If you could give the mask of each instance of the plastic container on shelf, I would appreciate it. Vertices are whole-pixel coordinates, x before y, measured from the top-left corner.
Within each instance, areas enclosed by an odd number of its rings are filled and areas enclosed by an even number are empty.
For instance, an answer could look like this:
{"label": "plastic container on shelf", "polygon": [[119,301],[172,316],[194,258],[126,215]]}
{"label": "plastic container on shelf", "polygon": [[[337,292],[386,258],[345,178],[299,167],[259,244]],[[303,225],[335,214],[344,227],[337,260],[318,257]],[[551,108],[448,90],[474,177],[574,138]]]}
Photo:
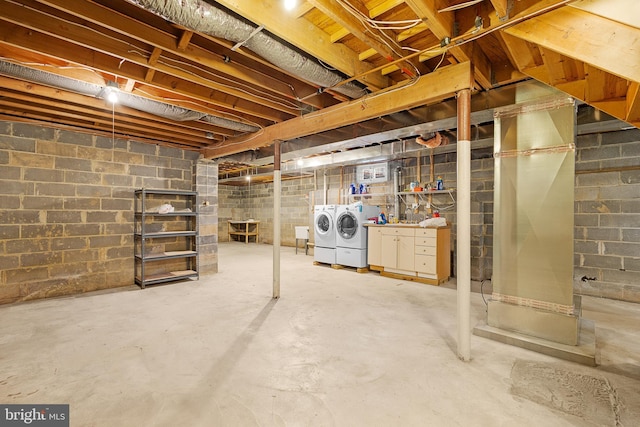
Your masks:
{"label": "plastic container on shelf", "polygon": [[443,180],[441,176],[438,176],[436,182],[436,190],[444,190],[444,187]]}

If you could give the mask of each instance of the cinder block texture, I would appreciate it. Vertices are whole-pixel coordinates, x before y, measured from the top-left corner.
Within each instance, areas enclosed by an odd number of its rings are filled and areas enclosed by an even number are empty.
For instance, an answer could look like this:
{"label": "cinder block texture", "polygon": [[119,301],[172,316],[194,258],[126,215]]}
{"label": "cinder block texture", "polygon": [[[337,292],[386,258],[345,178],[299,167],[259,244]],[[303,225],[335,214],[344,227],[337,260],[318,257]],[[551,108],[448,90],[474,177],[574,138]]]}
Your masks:
{"label": "cinder block texture", "polygon": [[[1,122],[0,131],[0,218],[0,304],[132,285],[134,281],[133,242],[133,210],[134,190],[142,187],[187,190],[194,189],[194,168],[200,154],[179,149],[53,129],[21,123]],[[202,258],[209,272],[217,270],[217,238],[209,243]],[[215,185],[196,189],[215,191]],[[210,205],[212,213],[218,208]],[[217,179],[217,165],[213,175]]]}
{"label": "cinder block texture", "polygon": [[640,173],[640,130],[630,130],[591,135],[579,138],[577,144],[575,191],[576,195],[574,245],[575,272],[574,288],[577,293],[636,302],[640,302],[640,282],[635,267],[640,261],[640,209],[640,183],[636,178]]}
{"label": "cinder block texture", "polygon": [[[574,287],[576,293],[640,302],[640,283],[638,276],[640,261],[640,131],[630,130],[609,133],[584,135],[577,137],[574,222]],[[492,275],[493,233],[494,166],[493,149],[472,150],[471,177],[471,278],[478,281],[490,279]],[[227,219],[260,219],[261,242],[272,243],[273,184],[253,184],[246,186],[219,186],[219,233],[221,240],[227,241]],[[319,171],[315,179],[311,177],[283,182],[282,215],[282,245],[295,245],[294,226],[309,225],[313,241],[313,206],[324,202],[323,172]],[[442,177],[446,188],[454,189],[452,196],[456,197],[456,153],[433,155],[433,177],[431,173],[431,157],[426,150],[420,158],[420,169],[416,157],[390,163],[389,171],[399,169],[400,190],[406,189],[411,181],[417,181],[424,186],[438,176]],[[327,202],[333,204],[348,204],[362,199],[365,203],[379,205],[386,214],[393,213],[393,176],[387,183],[370,184],[371,196],[364,199],[348,196],[348,188],[351,183],[358,184],[355,167],[345,166],[327,169]],[[434,195],[430,200],[431,208],[439,208],[440,214],[452,224],[452,269],[455,276],[456,226],[456,203],[445,195]],[[400,220],[418,221],[430,212],[423,199],[416,213],[413,209],[407,209],[406,202],[413,202],[413,196],[403,196],[403,202],[400,206]],[[553,212],[549,212],[549,220],[553,221]],[[584,276],[590,279],[580,280]]]}

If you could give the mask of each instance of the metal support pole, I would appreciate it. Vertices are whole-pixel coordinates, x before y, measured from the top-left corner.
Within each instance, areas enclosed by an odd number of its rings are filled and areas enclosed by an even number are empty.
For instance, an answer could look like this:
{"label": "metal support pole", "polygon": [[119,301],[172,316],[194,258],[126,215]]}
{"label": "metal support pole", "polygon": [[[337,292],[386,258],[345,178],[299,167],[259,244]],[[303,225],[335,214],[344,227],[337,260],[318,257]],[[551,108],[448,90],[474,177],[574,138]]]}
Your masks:
{"label": "metal support pole", "polygon": [[276,299],[280,297],[280,251],[281,235],[280,231],[281,187],[281,166],[280,145],[280,141],[276,141],[274,145],[274,201],[273,236],[273,298]]}
{"label": "metal support pole", "polygon": [[465,89],[458,92],[457,97],[457,180],[457,228],[456,233],[457,249],[456,268],[457,289],[458,357],[464,361],[470,361],[470,337],[471,333],[470,318],[470,295],[471,291],[470,280],[471,262],[470,249],[470,196],[471,152],[470,133],[471,93],[470,89]]}

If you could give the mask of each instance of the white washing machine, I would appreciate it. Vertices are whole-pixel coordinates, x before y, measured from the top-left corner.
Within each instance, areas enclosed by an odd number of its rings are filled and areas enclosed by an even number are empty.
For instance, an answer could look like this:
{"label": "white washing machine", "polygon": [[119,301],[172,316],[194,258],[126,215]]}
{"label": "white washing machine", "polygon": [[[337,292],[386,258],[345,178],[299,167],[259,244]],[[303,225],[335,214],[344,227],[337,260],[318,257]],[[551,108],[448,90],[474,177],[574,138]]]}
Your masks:
{"label": "white washing machine", "polygon": [[367,229],[364,225],[370,220],[376,219],[381,211],[379,207],[375,206],[367,206],[357,202],[356,204],[339,206],[336,213],[336,263],[342,265],[360,268],[367,266]]}
{"label": "white washing machine", "polygon": [[314,260],[323,263],[336,264],[336,239],[335,224],[337,205],[314,205]]}

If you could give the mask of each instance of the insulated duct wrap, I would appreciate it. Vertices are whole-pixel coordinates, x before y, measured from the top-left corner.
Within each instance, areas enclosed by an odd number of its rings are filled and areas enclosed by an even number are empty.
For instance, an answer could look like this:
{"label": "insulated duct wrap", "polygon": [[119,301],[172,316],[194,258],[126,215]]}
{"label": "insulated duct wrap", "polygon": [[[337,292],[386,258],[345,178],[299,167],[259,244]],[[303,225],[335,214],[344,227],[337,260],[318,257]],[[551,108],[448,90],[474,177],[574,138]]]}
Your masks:
{"label": "insulated duct wrap", "polygon": [[[256,28],[202,0],[183,0],[179,1],[161,0],[128,0],[172,22],[194,31],[203,33],[236,43],[241,43],[249,49],[279,67],[305,80],[324,88],[330,88],[340,83],[344,78],[285,45],[273,37],[263,32],[253,34]],[[365,90],[353,83],[347,83],[332,89],[351,98],[359,98],[365,94]]]}
{"label": "insulated duct wrap", "polygon": [[259,127],[253,126],[223,118],[217,117],[218,116],[205,115],[201,120],[211,124],[241,132],[255,132],[259,130]]}
{"label": "insulated duct wrap", "polygon": [[[202,120],[218,126],[242,132],[254,132],[260,128],[238,122],[165,103],[148,99],[143,97],[124,92],[118,92],[118,103],[128,107],[174,121],[193,121]],[[89,96],[100,97],[104,96],[104,87],[40,70],[33,69],[13,63],[0,60],[0,74],[29,81],[64,90]]]}
{"label": "insulated duct wrap", "polygon": [[0,60],[0,74],[33,82],[60,89],[91,96],[97,96],[103,90],[102,86],[97,85],[61,76],[51,73],[39,70],[32,69],[24,66],[9,62]]}

